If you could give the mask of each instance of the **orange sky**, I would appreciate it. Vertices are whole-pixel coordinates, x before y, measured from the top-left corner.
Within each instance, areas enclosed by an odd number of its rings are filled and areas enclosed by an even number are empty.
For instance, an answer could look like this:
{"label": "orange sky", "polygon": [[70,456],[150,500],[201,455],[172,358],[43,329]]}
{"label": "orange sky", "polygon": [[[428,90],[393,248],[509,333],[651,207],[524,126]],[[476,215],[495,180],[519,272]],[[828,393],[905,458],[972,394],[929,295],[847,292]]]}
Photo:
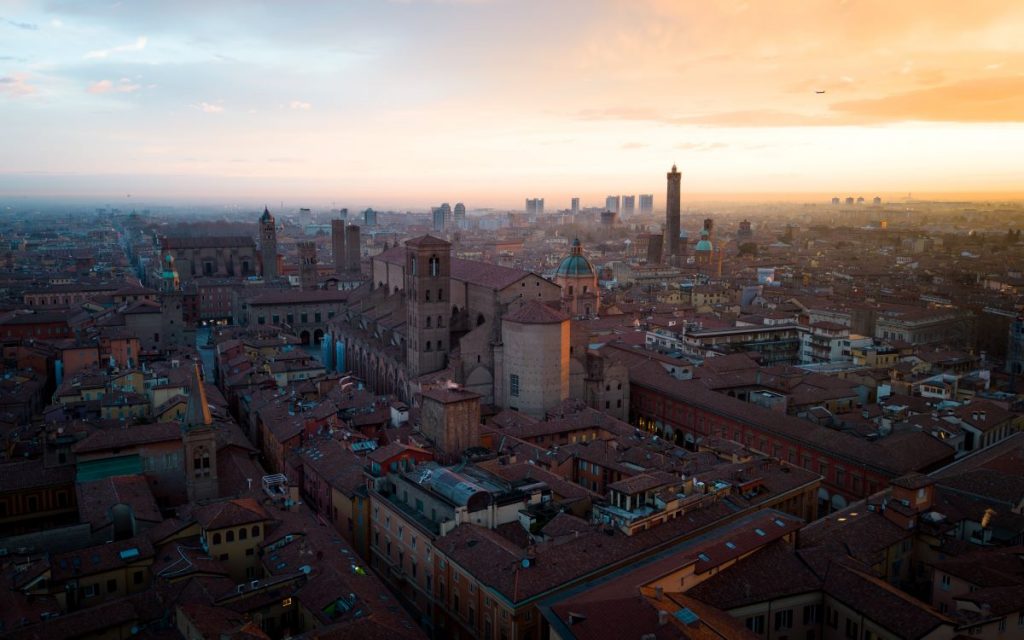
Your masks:
{"label": "orange sky", "polygon": [[1024,2],[824,1],[721,2],[678,0],[497,0],[247,4],[245,8],[191,0],[144,8],[132,3],[7,3],[0,24],[0,113],[8,126],[0,156],[0,195],[132,193],[134,198],[202,197],[423,208],[442,201],[464,201],[470,206],[520,206],[527,196],[544,196],[550,208],[567,206],[571,194],[597,205],[605,194],[653,192],[663,205],[665,172],[674,161],[683,173],[684,197],[744,198],[752,194],[919,195],[934,193],[1017,194],[1024,189]]}

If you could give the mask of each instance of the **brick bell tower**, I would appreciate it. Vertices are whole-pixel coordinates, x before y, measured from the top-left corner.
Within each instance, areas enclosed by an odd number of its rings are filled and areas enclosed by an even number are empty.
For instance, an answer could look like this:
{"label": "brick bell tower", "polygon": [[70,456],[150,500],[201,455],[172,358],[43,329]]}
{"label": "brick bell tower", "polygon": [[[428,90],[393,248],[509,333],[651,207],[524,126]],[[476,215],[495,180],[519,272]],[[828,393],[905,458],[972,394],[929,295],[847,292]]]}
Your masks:
{"label": "brick bell tower", "polygon": [[406,359],[411,378],[440,370],[446,366],[450,334],[447,320],[450,316],[450,277],[451,245],[447,241],[428,235],[406,241],[405,274],[405,292],[407,299],[407,330]]}

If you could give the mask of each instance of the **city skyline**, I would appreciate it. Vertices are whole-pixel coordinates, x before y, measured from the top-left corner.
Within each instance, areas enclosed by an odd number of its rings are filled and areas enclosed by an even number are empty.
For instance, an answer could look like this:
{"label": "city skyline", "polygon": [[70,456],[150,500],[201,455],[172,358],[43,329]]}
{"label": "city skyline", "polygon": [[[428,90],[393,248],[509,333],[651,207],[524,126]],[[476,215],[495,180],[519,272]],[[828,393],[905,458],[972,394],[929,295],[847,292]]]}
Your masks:
{"label": "city skyline", "polygon": [[1024,7],[1008,2],[980,2],[965,11],[958,4],[846,2],[755,6],[742,3],[686,4],[653,0],[641,3],[386,2],[322,6],[246,5],[245,12],[200,2],[161,6],[17,3],[4,8],[0,25],[0,111],[9,125],[0,164],[0,195],[234,201],[368,202],[384,207],[425,207],[455,192],[471,206],[521,208],[524,197],[545,197],[551,208],[567,208],[572,195],[597,204],[609,193],[662,193],[657,177],[675,162],[682,173],[682,200],[826,199],[835,196],[1018,198],[1022,192],[1010,151],[1024,144],[1024,47],[1016,36],[1024,25]]}

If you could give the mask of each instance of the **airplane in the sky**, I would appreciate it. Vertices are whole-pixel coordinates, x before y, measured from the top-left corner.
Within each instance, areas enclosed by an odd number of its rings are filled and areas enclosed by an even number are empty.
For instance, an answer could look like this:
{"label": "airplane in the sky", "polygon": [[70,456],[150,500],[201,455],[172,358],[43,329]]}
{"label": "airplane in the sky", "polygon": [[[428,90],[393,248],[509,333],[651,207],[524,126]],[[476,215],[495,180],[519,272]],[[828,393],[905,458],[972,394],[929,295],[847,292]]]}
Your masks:
{"label": "airplane in the sky", "polygon": [[819,90],[814,93],[819,94],[823,94],[827,92],[824,90]]}

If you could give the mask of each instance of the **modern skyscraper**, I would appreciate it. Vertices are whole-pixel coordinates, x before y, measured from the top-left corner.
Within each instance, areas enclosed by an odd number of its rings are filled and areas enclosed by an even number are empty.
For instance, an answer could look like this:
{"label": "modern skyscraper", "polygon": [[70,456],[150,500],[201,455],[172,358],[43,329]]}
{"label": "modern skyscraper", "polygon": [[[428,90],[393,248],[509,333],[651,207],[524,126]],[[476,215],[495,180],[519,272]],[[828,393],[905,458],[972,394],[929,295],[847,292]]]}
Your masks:
{"label": "modern skyscraper", "polygon": [[579,214],[580,210],[580,197],[573,197],[571,200],[571,205],[570,210],[571,214],[575,216]]}
{"label": "modern skyscraper", "polygon": [[1008,349],[1006,363],[1006,372],[1014,376],[1024,375],[1024,313],[1016,317],[1010,325],[1009,330]]}
{"label": "modern skyscraper", "polygon": [[632,195],[621,196],[621,207],[619,211],[621,217],[632,217],[635,212],[635,206],[636,196]]}
{"label": "modern skyscraper", "polygon": [[667,175],[666,218],[665,231],[666,253],[665,258],[667,262],[674,263],[680,254],[679,247],[680,215],[680,197],[681,175],[678,171],[676,165],[673,165],[671,170]]}
{"label": "modern skyscraper", "polygon": [[466,209],[464,203],[458,202],[454,208],[454,224],[456,228],[463,229],[467,228],[466,221]]}
{"label": "modern skyscraper", "polygon": [[653,194],[641,194],[639,197],[639,215],[649,215],[653,214]]}
{"label": "modern skyscraper", "polygon": [[605,210],[613,212],[618,213],[620,209],[620,196],[607,196],[606,201]]}
{"label": "modern skyscraper", "polygon": [[444,210],[440,207],[432,207],[432,229],[436,232],[443,232],[445,224],[444,215]]}
{"label": "modern skyscraper", "polygon": [[277,263],[276,222],[266,206],[259,221],[260,225],[261,250],[263,265],[263,276],[265,280],[272,280],[278,278]]}
{"label": "modern skyscraper", "polygon": [[364,217],[364,226],[369,227],[377,227],[377,212],[371,208],[367,208],[363,213]]}
{"label": "modern skyscraper", "polygon": [[525,211],[528,216],[532,216],[543,215],[544,211],[544,198],[528,198],[526,201],[526,207]]}

